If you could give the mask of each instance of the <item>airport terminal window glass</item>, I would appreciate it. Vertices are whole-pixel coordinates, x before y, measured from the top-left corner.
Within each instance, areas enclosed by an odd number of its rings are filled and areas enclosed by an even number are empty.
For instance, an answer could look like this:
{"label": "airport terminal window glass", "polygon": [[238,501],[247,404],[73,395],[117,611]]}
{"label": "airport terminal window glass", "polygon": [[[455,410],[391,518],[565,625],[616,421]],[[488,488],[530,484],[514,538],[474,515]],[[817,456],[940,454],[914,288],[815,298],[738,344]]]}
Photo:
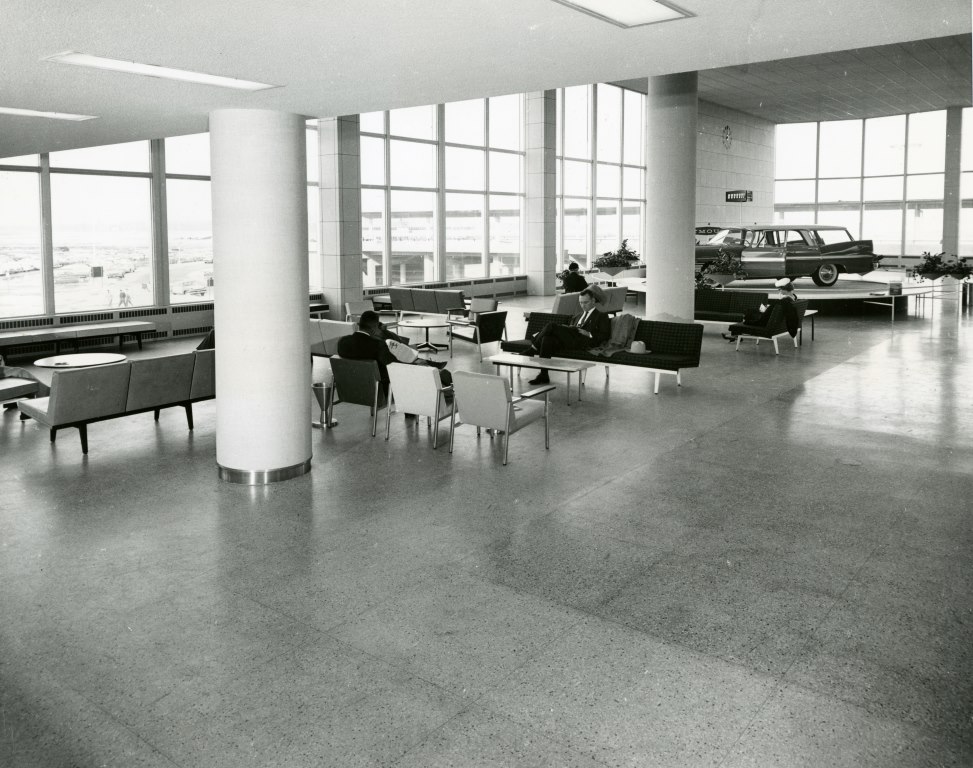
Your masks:
{"label": "airport terminal window glass", "polygon": [[313,183],[317,184],[320,178],[319,159],[319,145],[318,138],[319,134],[314,120],[315,125],[306,127],[305,132],[306,153],[307,175],[307,181]]}
{"label": "airport terminal window glass", "polygon": [[591,208],[590,198],[580,198],[564,197],[562,204],[563,234],[563,246],[562,263],[566,265],[575,260],[584,269],[588,269],[590,264],[589,253],[590,231],[589,220]]}
{"label": "airport terminal window glass", "polygon": [[600,254],[615,250],[620,242],[621,221],[620,216],[620,201],[611,199],[597,199],[596,215],[595,253]]}
{"label": "airport terminal window glass", "polygon": [[436,146],[432,144],[391,140],[389,144],[391,185],[399,187],[436,188]]}
{"label": "airport terminal window glass", "polygon": [[943,206],[941,202],[909,202],[906,209],[904,253],[908,255],[919,255],[925,252],[936,253],[942,252],[943,220]]}
{"label": "airport terminal window glass", "polygon": [[165,138],[165,165],[167,174],[176,174],[209,176],[211,172],[210,159],[210,138],[208,133],[203,133],[174,137]]}
{"label": "airport terminal window glass", "polygon": [[522,155],[495,151],[489,151],[489,187],[491,192],[505,192],[516,193],[521,191],[522,165]]}
{"label": "airport terminal window glass", "polygon": [[[166,192],[168,233],[170,302],[174,304],[213,299],[214,276],[213,271],[211,186],[209,181],[168,179]],[[106,276],[110,284],[114,280],[122,281],[130,274],[124,271],[126,265],[117,265]]]}
{"label": "airport terminal window glass", "polygon": [[445,142],[483,146],[485,137],[485,104],[483,99],[477,99],[468,101],[445,103]]}
{"label": "airport terminal window glass", "polygon": [[385,276],[387,272],[387,266],[385,261],[386,243],[385,210],[385,190],[362,189],[361,195],[362,207],[362,254],[363,286],[368,287],[385,284]]}
{"label": "airport terminal window glass", "polygon": [[0,171],[0,319],[42,314],[44,310],[42,267],[41,210],[39,176],[37,172]]}
{"label": "airport terminal window glass", "polygon": [[862,120],[857,120],[822,122],[820,126],[819,141],[820,150],[818,175],[822,178],[861,176],[862,142]]}
{"label": "airport terminal window glass", "polygon": [[563,90],[563,110],[564,156],[573,158],[586,159],[591,159],[590,113],[591,91],[590,86],[574,86]]}
{"label": "airport terminal window glass", "polygon": [[391,240],[389,284],[424,282],[438,279],[436,267],[436,194],[432,192],[421,192],[392,190],[390,194],[390,218]]}
{"label": "airport terminal window glass", "polygon": [[150,172],[150,153],[148,140],[127,143],[99,146],[79,149],[50,152],[50,164],[52,168],[65,168],[110,171]]}
{"label": "airport terminal window glass", "polygon": [[928,174],[908,176],[906,180],[907,200],[943,200],[944,194],[944,175],[940,173],[936,174]]}
{"label": "airport terminal window glass", "polygon": [[489,98],[489,144],[492,148],[518,151],[522,150],[523,116],[523,96],[519,93],[505,96]]}
{"label": "airport terminal window glass", "polygon": [[620,163],[622,152],[621,144],[622,134],[622,88],[605,84],[597,84],[597,160],[607,162]]}
{"label": "airport terminal window glass", "polygon": [[863,183],[863,201],[869,201],[898,200],[902,200],[903,196],[903,176],[883,176],[879,177],[864,178]]}
{"label": "airport terminal window glass", "polygon": [[621,238],[629,240],[629,245],[641,242],[641,224],[644,205],[641,201],[627,200],[623,202],[622,215],[622,229]]}
{"label": "airport terminal window glass", "polygon": [[479,194],[468,194],[446,193],[445,198],[445,279],[450,280],[485,276],[484,257],[484,196]]}
{"label": "airport terminal window glass", "polygon": [[389,110],[389,134],[396,136],[433,140],[437,138],[436,131],[436,107],[433,105]]}
{"label": "airport terminal window glass", "polygon": [[26,156],[0,158],[0,165],[6,165],[30,167],[38,167],[40,163],[38,155],[30,155]]}
{"label": "airport terminal window glass", "polygon": [[816,167],[817,123],[801,123],[799,124],[785,124],[776,126],[775,155],[775,174],[777,179],[815,178]]}
{"label": "airport terminal window glass", "polygon": [[596,167],[596,194],[600,197],[616,197],[620,196],[621,188],[620,189],[621,179],[620,174],[621,170],[620,166],[602,163],[598,163]]}
{"label": "airport terminal window glass", "polygon": [[[819,207],[818,224],[843,226],[854,239],[860,239],[860,207],[857,203],[851,206],[823,206]],[[842,242],[846,241],[845,233],[824,232],[819,236],[826,243]]]}
{"label": "airport terminal window glass", "polygon": [[[645,96],[635,91],[624,89],[623,163],[631,165],[644,165],[643,155],[644,151],[643,136],[645,101]],[[640,198],[644,193],[640,192]]]}
{"label": "airport terminal window glass", "polygon": [[960,234],[958,256],[965,257],[973,256],[973,201],[964,199],[960,214]]}
{"label": "airport terminal window glass", "polygon": [[359,121],[360,131],[365,132],[382,134],[386,132],[385,125],[385,111],[364,113],[359,116]]}
{"label": "airport terminal window glass", "polygon": [[485,184],[485,161],[484,152],[480,150],[448,146],[445,149],[445,185],[447,189],[457,189],[483,191]]}
{"label": "airport terminal window glass", "polygon": [[936,111],[909,115],[908,146],[908,164],[907,173],[935,173],[944,171],[945,165],[946,111]]}
{"label": "airport terminal window glass", "polygon": [[382,185],[386,184],[385,171],[385,139],[361,135],[360,142],[361,184],[366,185]]}
{"label": "airport terminal window glass", "polygon": [[587,195],[591,194],[591,187],[590,176],[592,169],[590,163],[581,162],[569,160],[563,160],[563,193],[570,196]]}
{"label": "airport terminal window glass", "polygon": [[858,202],[861,198],[861,181],[858,177],[851,179],[822,179],[818,184],[818,201],[822,203],[839,202]]}
{"label": "airport terminal window glass", "polygon": [[863,209],[862,226],[867,238],[872,240],[874,253],[888,257],[893,257],[897,259],[903,255],[902,246],[903,211],[900,203],[886,204],[866,204]]}
{"label": "airport terminal window glass", "polygon": [[[134,306],[145,306],[153,304],[152,237],[148,178],[51,173],[51,197],[54,262],[53,276],[56,313]],[[124,277],[107,277],[121,270]]]}
{"label": "airport terminal window glass", "polygon": [[815,203],[816,186],[814,180],[784,180],[786,181],[775,181],[775,202],[779,204],[802,203]]}
{"label": "airport terminal window glass", "polygon": [[623,182],[622,193],[624,197],[637,199],[644,196],[644,183],[645,172],[643,168],[625,166],[623,169]]}
{"label": "airport terminal window glass", "polygon": [[522,198],[518,195],[489,195],[489,268],[491,276],[518,274],[521,270],[521,220]]}
{"label": "airport terminal window glass", "polygon": [[308,258],[309,272],[309,290],[314,291],[323,288],[321,269],[321,258],[319,234],[321,216],[320,209],[320,191],[319,186],[315,183],[307,185]]}
{"label": "airport terminal window glass", "polygon": [[906,118],[904,114],[888,117],[865,119],[864,163],[864,172],[865,176],[895,175],[904,173],[905,143],[905,134]]}

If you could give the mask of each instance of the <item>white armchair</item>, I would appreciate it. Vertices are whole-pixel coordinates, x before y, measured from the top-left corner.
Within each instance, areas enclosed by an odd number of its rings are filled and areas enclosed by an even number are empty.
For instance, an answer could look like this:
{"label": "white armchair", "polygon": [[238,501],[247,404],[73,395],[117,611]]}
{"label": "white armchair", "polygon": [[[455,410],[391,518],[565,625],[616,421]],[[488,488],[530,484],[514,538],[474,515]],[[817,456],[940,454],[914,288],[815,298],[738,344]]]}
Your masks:
{"label": "white armchair", "polygon": [[386,440],[389,439],[392,406],[408,414],[427,417],[427,423],[433,427],[433,449],[437,448],[439,425],[441,420],[450,416],[452,412],[446,396],[453,388],[442,386],[439,369],[431,366],[400,364],[388,365],[388,372],[390,383],[390,405],[387,410],[386,427]]}
{"label": "white armchair", "polygon": [[[549,393],[557,388],[553,385],[545,385],[524,393],[520,397],[513,398],[507,378],[496,375],[458,371],[453,374],[453,384],[455,395],[453,402],[449,450],[452,454],[456,424],[455,412],[460,409],[462,423],[475,425],[479,436],[482,427],[492,432],[502,433],[504,438],[503,465],[507,465],[510,435],[543,418],[545,435],[545,448],[549,450]],[[532,400],[543,395],[543,403]]]}

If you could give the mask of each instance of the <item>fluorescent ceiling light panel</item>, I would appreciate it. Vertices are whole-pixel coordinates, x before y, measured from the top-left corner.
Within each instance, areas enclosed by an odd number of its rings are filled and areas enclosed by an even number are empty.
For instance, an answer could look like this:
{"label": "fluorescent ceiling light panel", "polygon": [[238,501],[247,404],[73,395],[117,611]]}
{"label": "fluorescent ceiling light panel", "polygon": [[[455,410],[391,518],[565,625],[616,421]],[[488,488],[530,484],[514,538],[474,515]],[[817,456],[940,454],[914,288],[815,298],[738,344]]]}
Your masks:
{"label": "fluorescent ceiling light panel", "polygon": [[693,15],[666,3],[655,0],[553,0],[559,3],[621,27],[626,28],[675,20]]}
{"label": "fluorescent ceiling light panel", "polygon": [[49,112],[26,109],[0,107],[0,114],[28,117],[33,117],[73,121],[83,121],[93,119],[97,119],[96,116],[71,114],[69,113]]}
{"label": "fluorescent ceiling light panel", "polygon": [[44,57],[43,60],[160,78],[250,91],[255,91],[281,87],[268,84],[153,65],[101,57],[70,51]]}

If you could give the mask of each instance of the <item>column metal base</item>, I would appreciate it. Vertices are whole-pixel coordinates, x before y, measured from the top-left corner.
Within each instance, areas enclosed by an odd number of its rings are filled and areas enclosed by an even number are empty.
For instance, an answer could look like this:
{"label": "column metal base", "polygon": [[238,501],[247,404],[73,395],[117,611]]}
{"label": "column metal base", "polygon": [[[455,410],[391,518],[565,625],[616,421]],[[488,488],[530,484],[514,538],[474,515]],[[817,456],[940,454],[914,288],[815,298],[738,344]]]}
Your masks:
{"label": "column metal base", "polygon": [[310,458],[303,462],[289,467],[266,470],[244,470],[228,468],[218,464],[218,475],[220,479],[231,483],[253,485],[264,485],[289,480],[303,475],[309,472],[311,468],[311,462]]}

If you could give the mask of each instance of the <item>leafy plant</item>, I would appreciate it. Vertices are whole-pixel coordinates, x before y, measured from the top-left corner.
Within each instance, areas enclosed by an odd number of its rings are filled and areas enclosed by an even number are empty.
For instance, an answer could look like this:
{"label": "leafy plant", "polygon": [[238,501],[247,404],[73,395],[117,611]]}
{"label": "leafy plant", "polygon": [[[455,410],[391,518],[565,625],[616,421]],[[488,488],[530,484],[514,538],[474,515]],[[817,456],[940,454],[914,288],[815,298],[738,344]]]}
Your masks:
{"label": "leafy plant", "polygon": [[966,258],[958,258],[954,255],[948,256],[944,253],[934,254],[923,252],[921,262],[912,269],[912,276],[921,280],[938,278],[946,275],[950,275],[958,279],[970,277],[973,272],[973,265],[968,264]]}
{"label": "leafy plant", "polygon": [[718,274],[731,275],[738,279],[742,279],[747,277],[747,273],[742,267],[742,262],[739,256],[733,252],[724,248],[720,248],[715,258],[704,264],[700,271],[704,276],[708,274],[713,275]]}
{"label": "leafy plant", "polygon": [[619,248],[614,251],[607,252],[593,261],[592,266],[599,268],[606,268],[619,267],[626,268],[630,267],[632,263],[639,260],[639,255],[634,251],[628,248],[627,243],[627,239],[624,238]]}

